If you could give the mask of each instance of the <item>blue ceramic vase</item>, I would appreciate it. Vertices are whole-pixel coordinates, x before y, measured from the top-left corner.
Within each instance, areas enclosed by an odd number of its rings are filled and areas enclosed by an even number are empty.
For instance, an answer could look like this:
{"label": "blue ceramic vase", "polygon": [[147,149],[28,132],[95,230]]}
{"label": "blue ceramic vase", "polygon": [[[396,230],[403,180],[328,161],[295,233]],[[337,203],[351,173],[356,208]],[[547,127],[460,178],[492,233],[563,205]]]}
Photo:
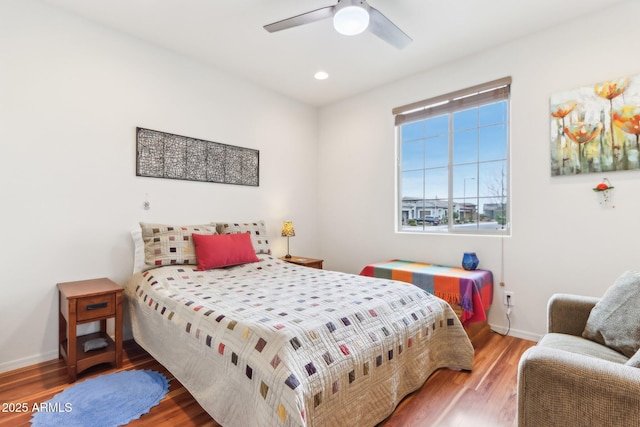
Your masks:
{"label": "blue ceramic vase", "polygon": [[463,256],[462,263],[462,267],[466,270],[474,270],[478,267],[479,262],[478,258],[475,252],[465,252]]}

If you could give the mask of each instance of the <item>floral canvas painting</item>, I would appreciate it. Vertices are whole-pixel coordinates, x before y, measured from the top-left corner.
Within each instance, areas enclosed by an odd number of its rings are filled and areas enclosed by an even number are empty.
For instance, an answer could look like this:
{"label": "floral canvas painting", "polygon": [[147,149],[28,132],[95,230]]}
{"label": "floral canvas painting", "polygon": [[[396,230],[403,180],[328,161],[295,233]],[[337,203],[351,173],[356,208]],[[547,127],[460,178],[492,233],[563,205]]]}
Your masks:
{"label": "floral canvas painting", "polygon": [[640,74],[596,83],[592,85],[553,94],[550,99],[550,110],[551,172],[553,176],[640,169],[639,153],[640,147]]}

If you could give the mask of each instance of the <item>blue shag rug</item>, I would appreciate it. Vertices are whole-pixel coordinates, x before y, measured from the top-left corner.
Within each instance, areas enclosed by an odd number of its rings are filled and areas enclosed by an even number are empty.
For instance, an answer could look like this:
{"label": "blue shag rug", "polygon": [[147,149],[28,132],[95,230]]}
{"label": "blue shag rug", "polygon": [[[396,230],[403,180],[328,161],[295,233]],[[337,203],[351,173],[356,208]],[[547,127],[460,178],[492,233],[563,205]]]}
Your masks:
{"label": "blue shag rug", "polygon": [[80,382],[57,394],[49,401],[39,404],[31,420],[33,427],[114,427],[124,425],[146,413],[154,406],[158,405],[160,401],[168,392],[169,382],[165,376],[157,372],[149,370],[130,370],[100,376]]}

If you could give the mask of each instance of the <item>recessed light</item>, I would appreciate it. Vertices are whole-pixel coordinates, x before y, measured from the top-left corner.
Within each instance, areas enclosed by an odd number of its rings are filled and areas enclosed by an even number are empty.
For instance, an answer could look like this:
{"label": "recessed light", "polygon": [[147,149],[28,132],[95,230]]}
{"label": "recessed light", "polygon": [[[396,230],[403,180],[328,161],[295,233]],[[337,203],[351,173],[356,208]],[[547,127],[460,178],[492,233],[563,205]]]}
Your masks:
{"label": "recessed light", "polygon": [[329,76],[327,72],[323,71],[319,71],[314,74],[314,78],[318,80],[324,80],[328,78]]}

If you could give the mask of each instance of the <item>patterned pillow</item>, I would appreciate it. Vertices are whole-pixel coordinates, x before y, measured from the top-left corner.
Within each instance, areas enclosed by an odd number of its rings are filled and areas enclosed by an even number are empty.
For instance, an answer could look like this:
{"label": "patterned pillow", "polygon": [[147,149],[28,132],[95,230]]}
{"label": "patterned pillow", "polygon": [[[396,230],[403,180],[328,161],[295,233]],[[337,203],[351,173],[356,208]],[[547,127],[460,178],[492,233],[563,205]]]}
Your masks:
{"label": "patterned pillow", "polygon": [[140,222],[144,244],[145,262],[147,269],[160,266],[184,264],[197,265],[197,261],[195,249],[192,238],[192,233],[205,234],[216,234],[215,227],[210,225],[194,225],[188,226],[157,224],[149,224]]}
{"label": "patterned pillow", "polygon": [[266,226],[263,220],[250,223],[217,223],[217,229],[219,234],[227,234],[250,233],[251,238],[256,254],[271,254],[271,252],[267,236]]}
{"label": "patterned pillow", "polygon": [[612,287],[608,289],[598,303],[592,309],[583,332],[583,337],[599,343],[615,350],[631,358],[640,348],[640,324],[637,320],[640,309],[640,272],[627,271],[618,278]]}

